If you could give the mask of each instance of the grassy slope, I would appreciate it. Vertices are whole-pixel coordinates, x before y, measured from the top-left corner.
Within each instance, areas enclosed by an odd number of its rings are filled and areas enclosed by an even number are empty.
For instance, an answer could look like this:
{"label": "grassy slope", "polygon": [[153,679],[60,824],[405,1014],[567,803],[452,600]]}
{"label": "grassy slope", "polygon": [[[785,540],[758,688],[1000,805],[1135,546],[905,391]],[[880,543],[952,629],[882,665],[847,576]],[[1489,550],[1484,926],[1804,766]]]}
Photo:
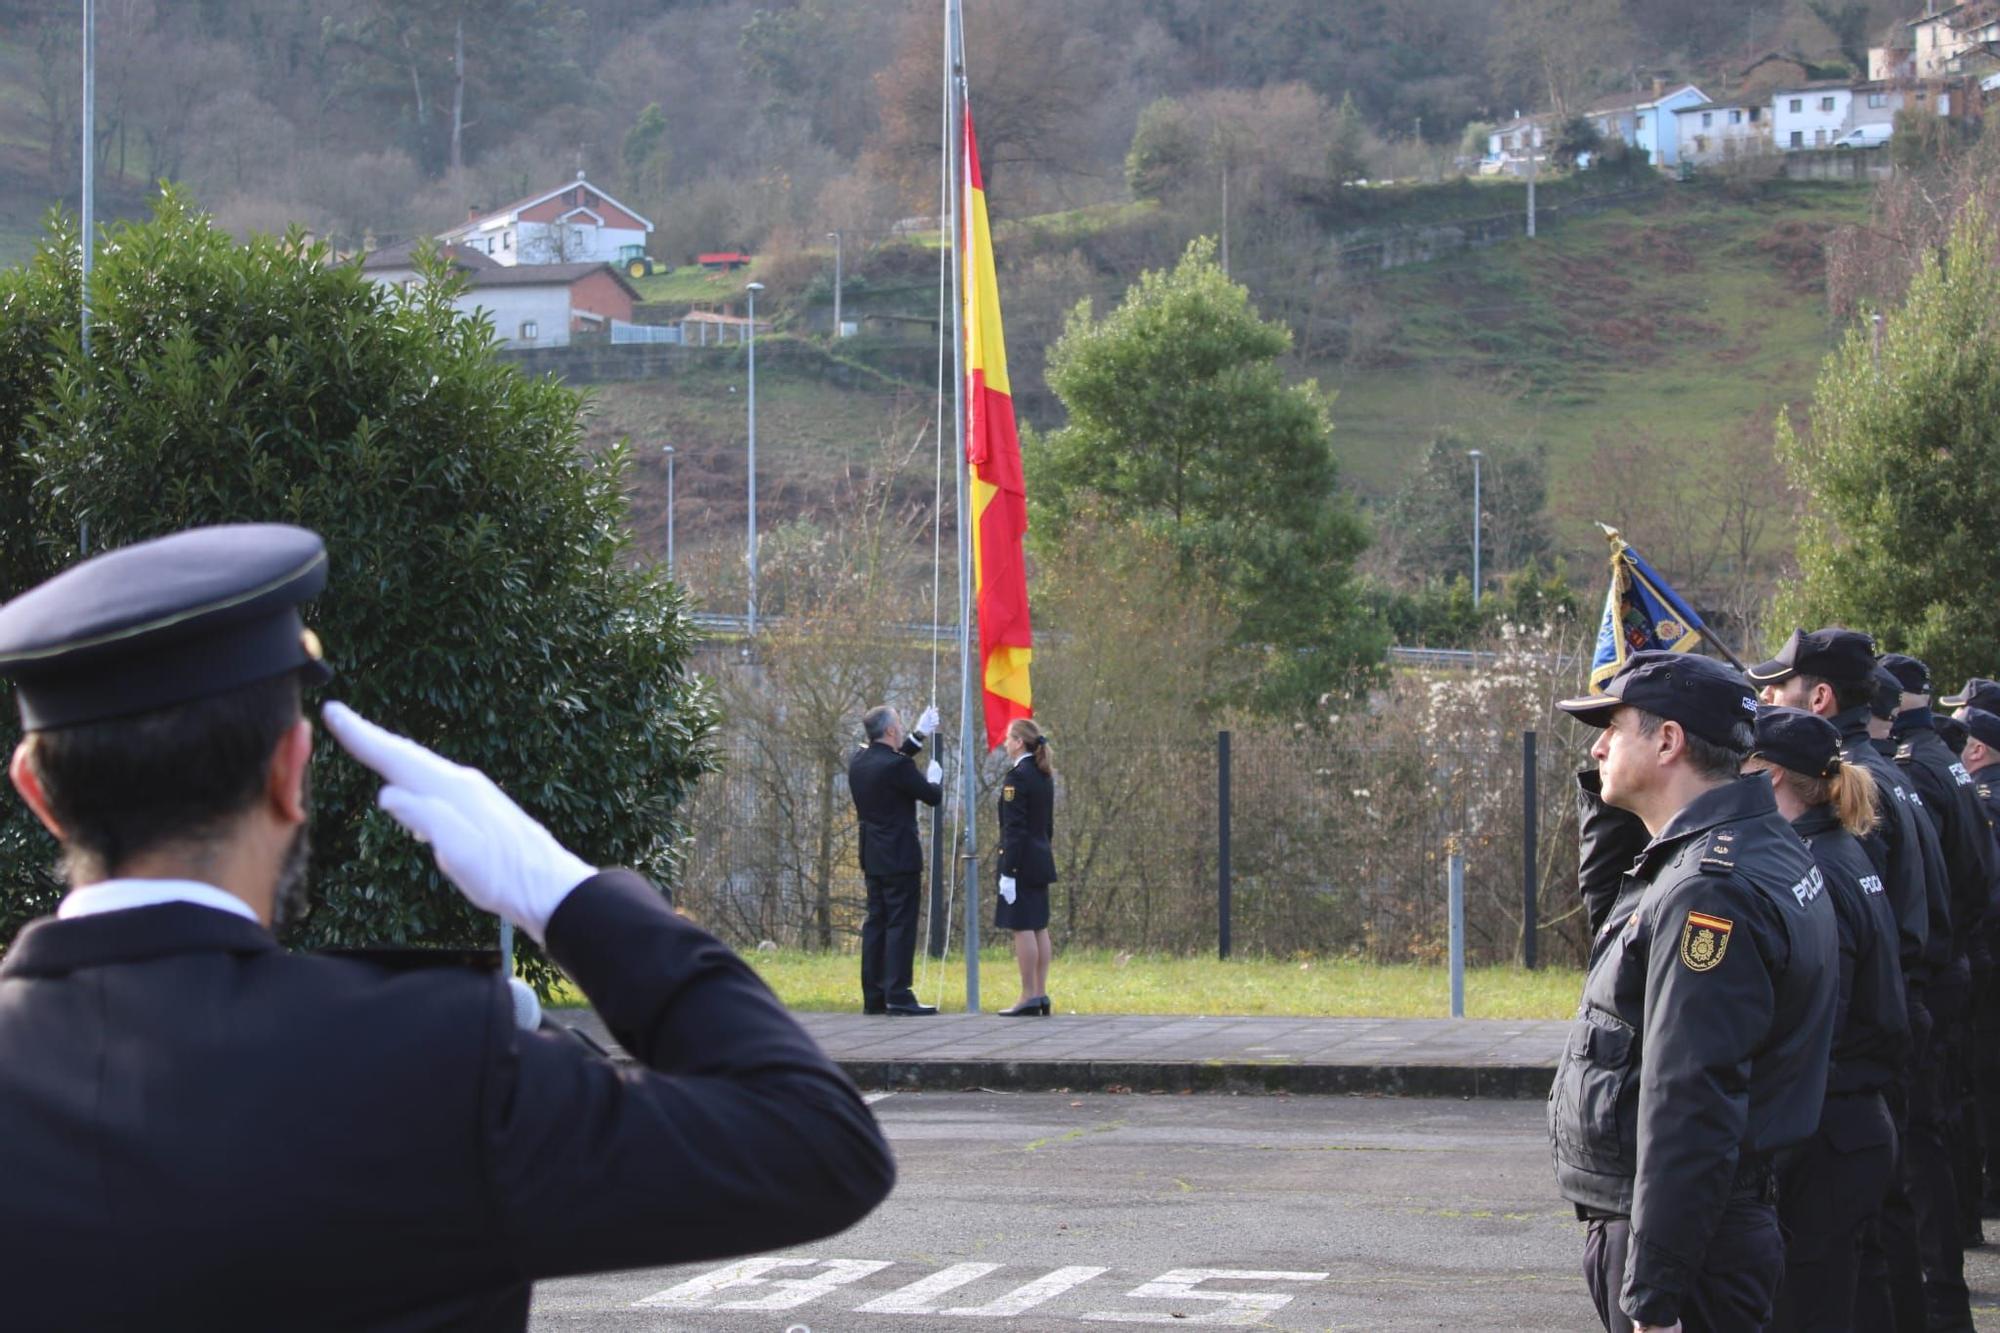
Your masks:
{"label": "grassy slope", "polygon": [[1866,217],[1866,188],[1790,185],[1754,202],[1735,202],[1716,189],[1680,190],[1638,208],[1619,208],[1563,224],[1531,243],[1523,240],[1373,277],[1370,296],[1396,315],[1397,329],[1374,365],[1307,367],[1340,395],[1334,410],[1338,447],[1353,483],[1374,495],[1392,490],[1438,426],[1548,442],[1554,467],[1553,500],[1562,499],[1564,471],[1587,463],[1597,442],[1643,432],[1693,448],[1807,393],[1831,338],[1815,241],[1828,229]]}

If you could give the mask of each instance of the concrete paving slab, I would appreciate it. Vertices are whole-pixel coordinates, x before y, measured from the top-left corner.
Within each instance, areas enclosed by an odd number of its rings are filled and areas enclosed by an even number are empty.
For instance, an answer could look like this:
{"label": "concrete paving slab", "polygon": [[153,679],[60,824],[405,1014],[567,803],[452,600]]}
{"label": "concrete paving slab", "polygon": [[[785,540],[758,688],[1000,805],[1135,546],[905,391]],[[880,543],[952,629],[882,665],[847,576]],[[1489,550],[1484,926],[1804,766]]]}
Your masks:
{"label": "concrete paving slab", "polygon": [[[1246,1018],[1225,1016],[1063,1015],[1031,1020],[1000,1019],[988,1014],[945,1014],[924,1018],[892,1018],[854,1013],[806,1013],[799,1020],[862,1087],[910,1089],[1245,1091],[1459,1097],[1541,1098],[1546,1095],[1568,1028],[1568,1020]],[[580,1027],[606,1046],[613,1044],[595,1015],[586,1010],[551,1010],[551,1020]]]}

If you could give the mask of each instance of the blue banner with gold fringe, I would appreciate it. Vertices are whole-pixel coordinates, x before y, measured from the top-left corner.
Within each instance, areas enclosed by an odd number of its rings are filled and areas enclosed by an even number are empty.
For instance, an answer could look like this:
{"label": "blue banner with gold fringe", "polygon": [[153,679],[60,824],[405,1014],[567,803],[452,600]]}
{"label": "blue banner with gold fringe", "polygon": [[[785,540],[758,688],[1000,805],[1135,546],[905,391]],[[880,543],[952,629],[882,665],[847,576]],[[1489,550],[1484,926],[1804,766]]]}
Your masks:
{"label": "blue banner with gold fringe", "polygon": [[1599,524],[1611,546],[1611,576],[1590,675],[1590,692],[1599,693],[1632,653],[1645,650],[1692,651],[1705,641],[1710,631],[1700,617],[1615,529]]}

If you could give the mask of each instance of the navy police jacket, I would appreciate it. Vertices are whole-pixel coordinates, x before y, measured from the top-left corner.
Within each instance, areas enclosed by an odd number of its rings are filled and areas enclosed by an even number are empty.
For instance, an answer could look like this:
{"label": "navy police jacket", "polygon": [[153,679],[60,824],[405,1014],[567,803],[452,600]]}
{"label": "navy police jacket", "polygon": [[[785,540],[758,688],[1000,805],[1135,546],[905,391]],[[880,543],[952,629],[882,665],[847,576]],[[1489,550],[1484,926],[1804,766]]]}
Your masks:
{"label": "navy police jacket", "polygon": [[1828,1067],[1838,973],[1835,912],[1805,847],[1778,813],[1766,778],[1727,781],[1690,802],[1646,847],[1628,872],[1617,904],[1593,943],[1584,993],[1549,1096],[1548,1113],[1558,1186],[1583,1214],[1631,1218],[1631,1248],[1620,1306],[1638,1323],[1672,1324],[1733,1189],[1776,1151],[1809,1137],[1817,1127]]}
{"label": "navy police jacket", "polygon": [[1897,717],[1892,737],[1900,742],[1894,758],[1918,794],[1937,834],[1948,875],[1950,911],[1955,950],[1962,953],[1975,946],[1995,873],[1993,840],[1971,776],[1934,729],[1929,708],[1908,710]]}
{"label": "navy police jacket", "polygon": [[1834,906],[1838,932],[1839,978],[1828,1095],[1884,1091],[1895,1083],[1908,1056],[1909,1026],[1899,960],[1897,927],[1882,879],[1857,839],[1841,825],[1831,806],[1819,806],[1804,812],[1791,823],[1825,878],[1828,895]]}
{"label": "navy police jacket", "polygon": [[921,750],[921,741],[914,736],[906,738],[901,752],[882,741],[873,742],[856,752],[848,766],[848,784],[859,822],[859,857],[861,869],[868,875],[920,874],[924,865],[915,812],[915,802],[937,807],[943,799],[943,787],[928,781],[913,758]]}
{"label": "navy police jacket", "polygon": [[998,810],[999,832],[999,873],[1023,884],[1048,885],[1058,880],[1052,851],[1054,780],[1040,771],[1031,754],[1024,754],[1002,778]]}
{"label": "navy police jacket", "polygon": [[1936,971],[1950,964],[1949,892],[1933,825],[1921,812],[1921,798],[1910,787],[1902,768],[1876,748],[1867,732],[1870,713],[1866,705],[1839,712],[1829,719],[1841,733],[1843,761],[1867,768],[1876,781],[1879,824],[1861,843],[1882,877],[1899,926],[1899,956],[1907,989],[1918,989]]}
{"label": "navy police jacket", "polygon": [[501,976],[456,968],[395,973],[364,961],[287,953],[254,921],[180,902],[30,925],[0,963],[0,1277],[7,1328],[194,1330],[523,1330],[536,1278],[703,1260],[792,1246],[849,1227],[888,1193],[894,1170],[880,1131],[853,1087],[737,956],[672,910],[645,879],[617,870],[596,875],[567,896],[548,922],[545,943],[637,1064],[615,1065],[562,1032],[520,1031]]}

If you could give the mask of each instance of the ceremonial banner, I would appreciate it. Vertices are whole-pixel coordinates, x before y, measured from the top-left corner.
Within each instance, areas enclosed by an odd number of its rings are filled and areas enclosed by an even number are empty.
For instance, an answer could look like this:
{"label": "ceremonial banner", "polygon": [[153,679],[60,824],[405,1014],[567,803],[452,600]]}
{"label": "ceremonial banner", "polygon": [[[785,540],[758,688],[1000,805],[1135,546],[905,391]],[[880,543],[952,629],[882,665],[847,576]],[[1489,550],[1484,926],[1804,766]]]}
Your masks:
{"label": "ceremonial banner", "polygon": [[1611,546],[1611,576],[1590,675],[1590,692],[1599,693],[1632,653],[1645,650],[1691,651],[1703,642],[1709,631],[1698,615],[1614,529],[1599,524]]}
{"label": "ceremonial banner", "polygon": [[970,474],[973,570],[980,639],[979,658],[989,749],[1000,747],[1012,719],[1033,716],[1029,672],[1032,644],[1023,544],[1027,521],[1020,449],[1008,377],[989,222],[970,109],[963,118],[964,227],[960,242],[965,350],[966,447]]}

